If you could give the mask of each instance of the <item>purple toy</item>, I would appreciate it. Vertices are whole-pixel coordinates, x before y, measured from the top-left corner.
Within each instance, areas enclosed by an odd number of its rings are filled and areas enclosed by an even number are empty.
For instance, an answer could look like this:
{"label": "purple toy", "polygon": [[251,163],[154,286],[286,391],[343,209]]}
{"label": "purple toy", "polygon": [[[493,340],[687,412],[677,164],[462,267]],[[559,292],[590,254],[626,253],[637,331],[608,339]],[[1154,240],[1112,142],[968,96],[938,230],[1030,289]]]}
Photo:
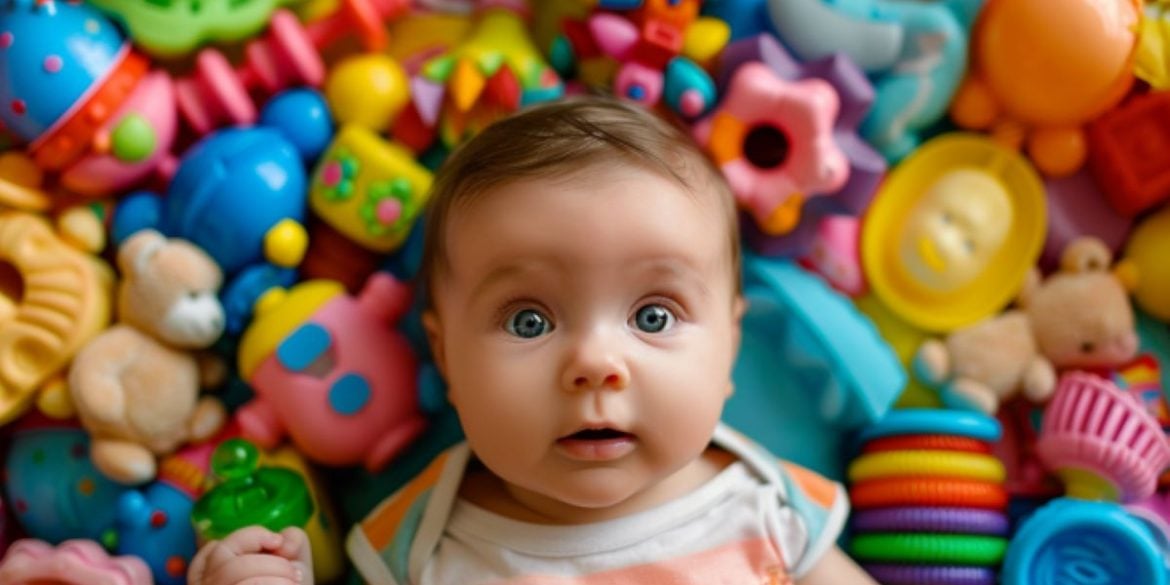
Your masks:
{"label": "purple toy", "polygon": [[1089,235],[1098,237],[1117,255],[1126,241],[1134,220],[1121,216],[1111,207],[1086,169],[1068,177],[1046,179],[1045,186],[1048,214],[1048,228],[1046,241],[1041,260],[1041,266],[1046,270],[1054,270],[1058,267],[1061,251],[1074,239],[1080,236]]}

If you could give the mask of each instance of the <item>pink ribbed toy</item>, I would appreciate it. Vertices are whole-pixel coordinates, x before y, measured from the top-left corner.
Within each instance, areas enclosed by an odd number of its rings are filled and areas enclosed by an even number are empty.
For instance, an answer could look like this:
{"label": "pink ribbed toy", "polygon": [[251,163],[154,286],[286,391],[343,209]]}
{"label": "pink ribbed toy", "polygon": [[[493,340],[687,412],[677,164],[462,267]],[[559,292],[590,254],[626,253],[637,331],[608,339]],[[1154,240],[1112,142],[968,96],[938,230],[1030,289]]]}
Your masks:
{"label": "pink ribbed toy", "polygon": [[39,540],[25,539],[14,543],[0,562],[0,583],[7,585],[59,584],[64,585],[153,585],[153,578],[147,565],[139,558],[132,556],[111,557],[96,542],[85,540],[68,540],[55,547]]}
{"label": "pink ribbed toy", "polygon": [[1170,444],[1158,423],[1134,397],[1120,390],[1110,381],[1088,373],[1072,372],[1061,377],[1053,400],[1046,410],[1037,448],[1040,459],[1063,479],[1069,496],[1086,499],[1118,500],[1124,503],[1145,499],[1153,493],[1159,475],[1170,463]]}

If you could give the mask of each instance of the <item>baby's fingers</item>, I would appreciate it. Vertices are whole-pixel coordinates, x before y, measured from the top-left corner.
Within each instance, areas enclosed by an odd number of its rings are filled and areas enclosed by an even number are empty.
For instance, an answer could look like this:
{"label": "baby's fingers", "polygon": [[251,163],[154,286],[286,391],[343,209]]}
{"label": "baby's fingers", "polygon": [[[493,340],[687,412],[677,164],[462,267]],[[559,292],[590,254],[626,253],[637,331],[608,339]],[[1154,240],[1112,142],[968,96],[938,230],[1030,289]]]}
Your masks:
{"label": "baby's fingers", "polygon": [[289,585],[305,583],[305,572],[293,563],[282,557],[270,554],[253,554],[238,557],[207,573],[206,583],[217,585],[242,585],[243,583],[277,585]]}
{"label": "baby's fingers", "polygon": [[268,552],[278,549],[281,545],[283,540],[281,536],[262,527],[252,526],[235,531],[222,540],[210,542],[201,549],[192,563],[189,578],[195,583],[203,582],[198,577],[209,576],[216,571],[218,567],[242,555]]}

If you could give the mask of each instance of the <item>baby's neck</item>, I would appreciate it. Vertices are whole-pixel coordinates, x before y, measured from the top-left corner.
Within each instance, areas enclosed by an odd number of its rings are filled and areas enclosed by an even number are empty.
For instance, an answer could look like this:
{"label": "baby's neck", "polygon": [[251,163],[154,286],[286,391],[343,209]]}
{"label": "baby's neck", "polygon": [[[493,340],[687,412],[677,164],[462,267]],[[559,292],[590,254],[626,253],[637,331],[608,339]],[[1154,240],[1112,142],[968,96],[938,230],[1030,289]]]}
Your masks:
{"label": "baby's neck", "polygon": [[485,469],[467,476],[460,492],[461,496],[473,504],[499,515],[519,521],[541,524],[557,524],[562,525],[595,523],[628,516],[674,500],[693,491],[710,480],[735,460],[735,456],[719,448],[709,447],[701,456],[670,476],[616,505],[598,509],[573,506],[504,482]]}

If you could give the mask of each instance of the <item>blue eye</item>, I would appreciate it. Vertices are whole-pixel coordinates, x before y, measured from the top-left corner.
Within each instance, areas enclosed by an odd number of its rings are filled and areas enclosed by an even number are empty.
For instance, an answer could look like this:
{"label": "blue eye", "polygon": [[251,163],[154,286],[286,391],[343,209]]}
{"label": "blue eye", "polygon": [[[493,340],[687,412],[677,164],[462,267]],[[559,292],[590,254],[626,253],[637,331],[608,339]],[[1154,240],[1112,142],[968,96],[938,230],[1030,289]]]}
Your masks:
{"label": "blue eye", "polygon": [[669,329],[675,323],[675,316],[670,310],[659,304],[649,304],[638,309],[634,319],[634,324],[639,330],[650,333],[658,333]]}
{"label": "blue eye", "polygon": [[522,338],[529,339],[541,336],[552,330],[552,325],[548,318],[538,311],[531,309],[523,309],[512,314],[505,323],[505,328],[508,333]]}

